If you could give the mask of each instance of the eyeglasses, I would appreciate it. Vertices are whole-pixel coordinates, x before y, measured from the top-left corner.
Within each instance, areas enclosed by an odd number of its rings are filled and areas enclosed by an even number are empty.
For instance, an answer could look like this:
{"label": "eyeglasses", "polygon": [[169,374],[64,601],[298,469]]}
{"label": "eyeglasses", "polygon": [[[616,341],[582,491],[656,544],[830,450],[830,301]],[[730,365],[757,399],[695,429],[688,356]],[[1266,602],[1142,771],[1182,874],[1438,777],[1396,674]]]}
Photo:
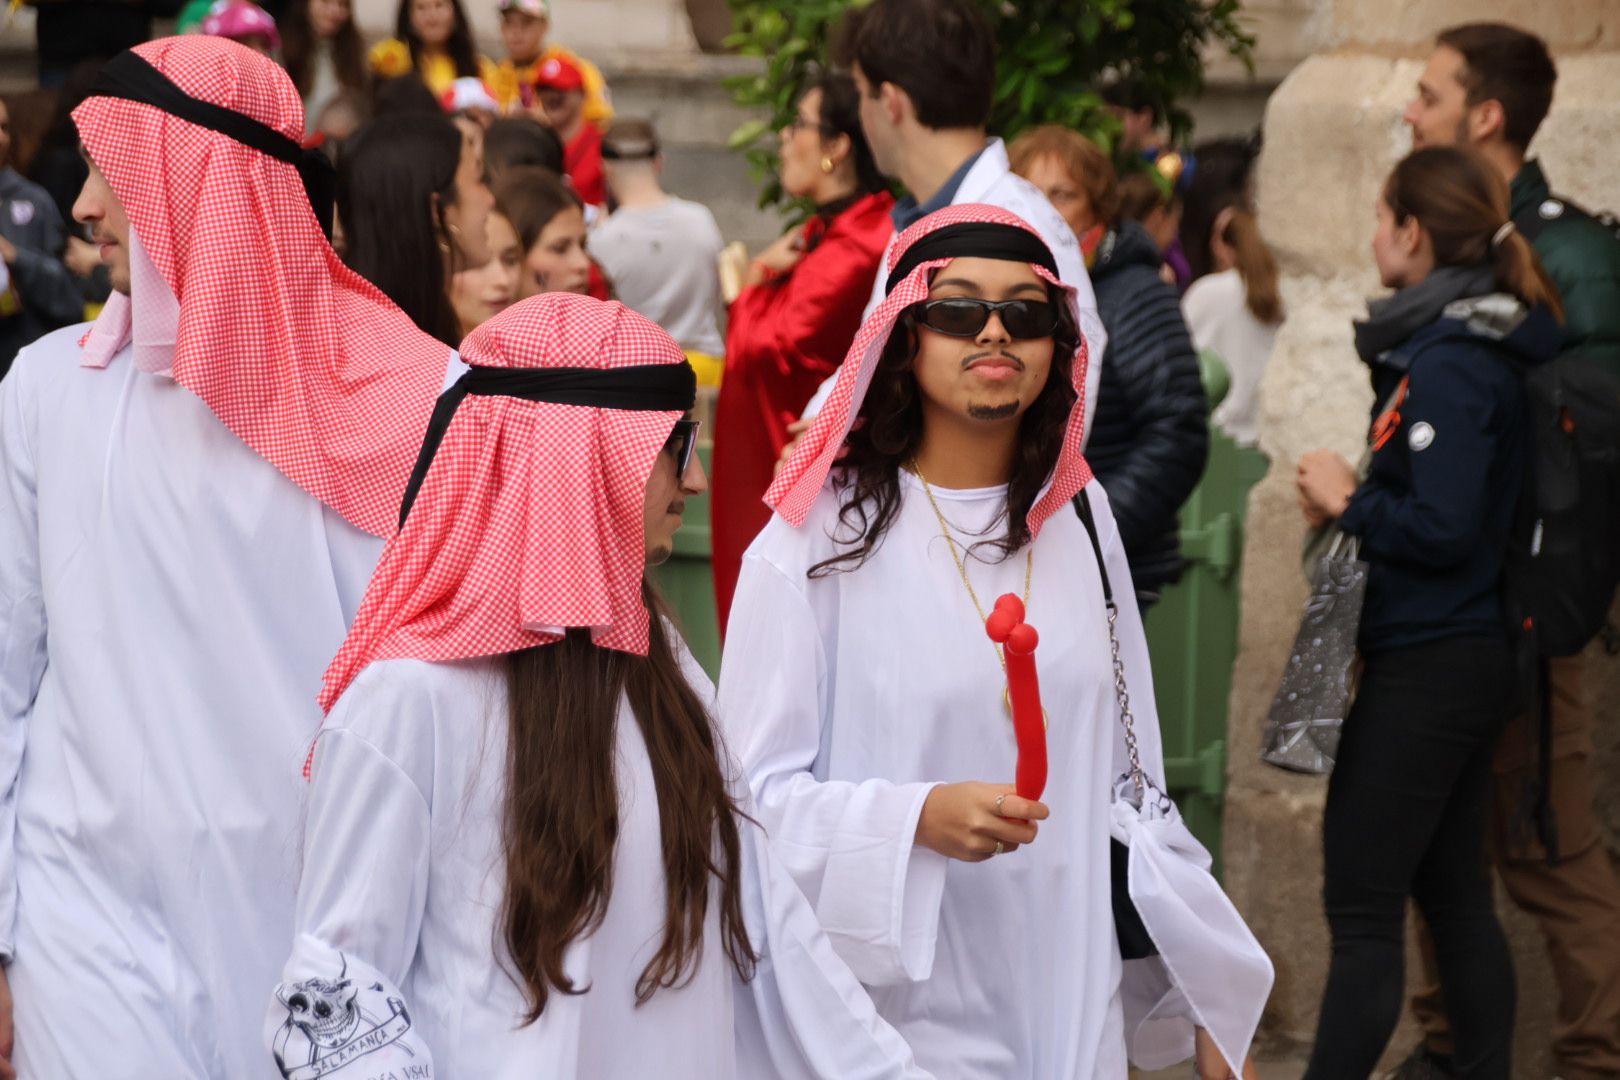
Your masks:
{"label": "eyeglasses", "polygon": [[806,117],[801,114],[795,114],[792,120],[787,123],[786,127],[789,132],[795,134],[799,131],[808,128],[813,129],[824,136],[831,134],[827,126],[818,120]]}
{"label": "eyeglasses", "polygon": [[992,313],[998,315],[1007,333],[1014,339],[1027,340],[1052,336],[1058,324],[1057,310],[1052,304],[1042,301],[1017,299],[998,302],[969,297],[953,297],[919,303],[912,308],[913,318],[922,325],[947,336],[971,338],[979,334],[987,324]]}
{"label": "eyeglasses", "polygon": [[676,422],[662,450],[672,455],[677,467],[676,477],[684,477],[689,467],[697,446],[700,421],[683,419]]}

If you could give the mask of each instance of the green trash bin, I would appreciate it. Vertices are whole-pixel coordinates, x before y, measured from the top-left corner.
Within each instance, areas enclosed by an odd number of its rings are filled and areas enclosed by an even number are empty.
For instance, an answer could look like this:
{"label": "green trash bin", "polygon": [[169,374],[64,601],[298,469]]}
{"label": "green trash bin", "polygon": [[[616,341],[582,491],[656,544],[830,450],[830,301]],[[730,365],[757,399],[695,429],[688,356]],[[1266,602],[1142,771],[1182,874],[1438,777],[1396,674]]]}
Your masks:
{"label": "green trash bin", "polygon": [[[1224,795],[1228,704],[1237,645],[1243,528],[1249,491],[1265,474],[1269,461],[1258,450],[1240,447],[1212,426],[1207,470],[1180,513],[1180,538],[1185,567],[1179,581],[1165,589],[1159,602],[1149,610],[1145,623],[1165,756],[1165,783],[1193,833],[1214,853],[1219,873],[1222,804]],[[1199,359],[1211,411],[1223,399],[1229,387],[1229,374],[1217,355],[1206,351]]]}

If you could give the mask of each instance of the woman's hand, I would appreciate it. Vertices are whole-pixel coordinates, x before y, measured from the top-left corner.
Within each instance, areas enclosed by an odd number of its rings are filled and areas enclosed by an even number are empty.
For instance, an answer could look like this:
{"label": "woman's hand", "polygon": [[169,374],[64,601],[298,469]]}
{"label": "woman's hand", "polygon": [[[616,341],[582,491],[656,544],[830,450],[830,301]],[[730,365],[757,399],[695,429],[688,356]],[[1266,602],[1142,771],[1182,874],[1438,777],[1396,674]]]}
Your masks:
{"label": "woman's hand", "polygon": [[1047,819],[1050,811],[1043,803],[1018,797],[1012,785],[973,782],[938,785],[927,796],[918,822],[915,842],[950,858],[978,863],[998,854],[1004,854],[1034,840],[1037,832],[1035,821]]}
{"label": "woman's hand", "polygon": [[780,237],[751,261],[744,279],[744,287],[756,285],[770,278],[779,277],[791,271],[803,257],[804,253],[800,247],[800,230],[794,229]]}
{"label": "woman's hand", "polygon": [[[1195,1070],[1198,1080],[1240,1080],[1233,1073],[1216,1047],[1213,1040],[1205,1029],[1198,1027],[1195,1031]],[[1241,1080],[1259,1080],[1251,1058],[1245,1058]]]}
{"label": "woman's hand", "polygon": [[781,451],[773,471],[773,476],[780,471],[796,448],[800,439],[813,423],[814,415],[791,422],[787,427],[786,432],[789,437]]}
{"label": "woman's hand", "polygon": [[1296,471],[1296,483],[1302,510],[1308,522],[1314,527],[1336,519],[1343,514],[1357,486],[1355,470],[1343,456],[1332,451],[1318,449],[1300,457]]}

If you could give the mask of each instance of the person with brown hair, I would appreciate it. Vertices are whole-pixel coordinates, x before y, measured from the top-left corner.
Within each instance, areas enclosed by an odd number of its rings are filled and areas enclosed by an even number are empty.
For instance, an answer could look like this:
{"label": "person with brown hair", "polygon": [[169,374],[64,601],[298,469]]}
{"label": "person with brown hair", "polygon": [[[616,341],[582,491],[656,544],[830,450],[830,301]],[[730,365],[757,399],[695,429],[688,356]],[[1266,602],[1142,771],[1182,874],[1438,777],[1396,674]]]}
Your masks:
{"label": "person with brown hair", "polygon": [[366,54],[349,0],[291,0],[279,23],[282,38],[281,59],[305,103],[306,135],[314,134],[325,106],[345,93],[363,102],[369,96],[370,76]]}
{"label": "person with brown hair", "polygon": [[1262,237],[1255,213],[1244,205],[1230,205],[1216,216],[1208,243],[1214,271],[1194,280],[1182,298],[1182,309],[1196,349],[1212,351],[1220,357],[1230,377],[1230,389],[1209,419],[1242,447],[1258,444],[1258,399],[1261,379],[1272,352],[1283,315],[1277,262]]}
{"label": "person with brown hair", "polygon": [[1101,359],[1095,422],[1087,446],[1087,460],[1107,494],[1126,551],[1137,599],[1145,610],[1182,571],[1177,513],[1200,480],[1208,455],[1208,410],[1197,359],[1173,286],[1161,278],[1162,251],[1141,224],[1124,216],[1113,165],[1087,138],[1071,130],[1054,126],[1035,129],[1015,140],[1010,152],[1015,170],[1051,195],[1085,191],[1070,204],[1067,217],[1081,241],[1107,340]]}
{"label": "person with brown hair", "polygon": [[344,1080],[382,1075],[582,1080],[654,1074],[663,1080],[752,1080],[757,1077],[926,1080],[903,1040],[880,1017],[817,925],[805,898],[772,856],[710,714],[713,689],[669,620],[646,571],[669,556],[685,503],[707,487],[696,449],[695,376],[676,343],[654,324],[619,304],[553,293],[518,303],[478,328],[461,346],[470,370],[440,398],[403,500],[399,530],[384,551],[346,640],[327,670],[319,700],[328,713],[306,768],[312,781],[292,953],[269,1004],[264,1039],[284,1077]]}
{"label": "person with brown hair", "polygon": [[519,300],[543,292],[567,292],[586,295],[591,285],[592,262],[586,248],[586,228],[583,202],[558,174],[539,166],[509,166],[495,185],[495,197],[517,233],[524,256],[524,266],[517,293]]}
{"label": "person with brown hair", "polygon": [[1358,541],[1369,570],[1358,641],[1363,667],[1330,780],[1323,823],[1324,899],[1334,949],[1307,1080],[1366,1080],[1393,1032],[1401,1010],[1406,902],[1411,897],[1430,925],[1454,1036],[1456,1072],[1478,1080],[1506,1080],[1511,1074],[1515,984],[1508,947],[1496,917],[1484,848],[1492,751],[1515,705],[1514,665],[1501,589],[1505,558],[1528,453],[1523,371],[1551,359],[1558,348],[1562,311],[1555,288],[1510,217],[1507,185],[1483,160],[1459,149],[1426,147],[1396,165],[1378,202],[1372,252],[1390,297],[1374,301],[1355,329],[1356,350],[1371,369],[1376,402],[1364,479],[1341,455],[1321,449],[1303,456],[1296,471],[1300,503],[1310,525],[1328,524]]}
{"label": "person with brown hair", "polygon": [[[1595,811],[1593,718],[1583,690],[1586,662],[1579,655],[1548,660],[1551,701],[1540,723],[1526,713],[1515,717],[1499,741],[1492,784],[1489,847],[1505,892],[1542,927],[1558,991],[1557,1017],[1552,1030],[1553,1051],[1563,1080],[1598,1080],[1620,1076],[1620,884]],[[1513,220],[1532,243],[1560,294],[1566,317],[1560,356],[1620,372],[1620,247],[1613,230],[1552,191],[1539,161],[1526,152],[1552,101],[1557,72],[1544,42],[1529,32],[1497,22],[1453,26],[1440,35],[1405,116],[1415,145],[1475,147],[1510,185]],[[1449,1025],[1429,951],[1424,949],[1425,974],[1412,1004],[1426,1036],[1397,1075],[1401,1080],[1439,1080],[1452,1075]]]}
{"label": "person with brown hair", "polygon": [[[1077,290],[1058,277],[1055,256],[1031,226],[998,207],[968,204],[940,210],[903,232],[885,267],[886,300],[858,331],[827,402],[765,496],[776,514],[743,558],[720,680],[720,717],[751,782],[772,845],[812,900],[834,945],[928,1069],[962,1080],[1121,1080],[1131,1061],[1150,1071],[1196,1056],[1199,1080],[1254,1079],[1246,1055],[1272,981],[1272,966],[1210,874],[1208,857],[1162,792],[1163,764],[1147,647],[1111,502],[1081,453],[1087,351],[1080,334]],[[1048,782],[1039,791],[1007,782],[1022,773],[1024,741],[1013,733],[1003,652],[986,632],[986,616],[1008,592],[1038,629]],[[1118,891],[1111,870],[1127,817],[1143,806],[1156,816],[1162,847],[1133,830]],[[1132,904],[1159,951],[1122,949],[1120,930]],[[1124,880],[1156,882],[1151,899]]]}

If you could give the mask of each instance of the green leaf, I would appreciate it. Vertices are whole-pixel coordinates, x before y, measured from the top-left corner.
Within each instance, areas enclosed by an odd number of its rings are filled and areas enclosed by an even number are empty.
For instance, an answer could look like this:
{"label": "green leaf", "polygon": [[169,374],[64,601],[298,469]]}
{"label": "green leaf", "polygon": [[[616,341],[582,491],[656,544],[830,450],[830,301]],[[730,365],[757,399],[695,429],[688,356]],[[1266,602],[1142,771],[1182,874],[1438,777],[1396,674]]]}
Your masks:
{"label": "green leaf", "polygon": [[747,121],[740,125],[732,132],[727,141],[727,149],[736,150],[749,146],[753,143],[768,130],[769,122],[763,119],[756,119]]}

